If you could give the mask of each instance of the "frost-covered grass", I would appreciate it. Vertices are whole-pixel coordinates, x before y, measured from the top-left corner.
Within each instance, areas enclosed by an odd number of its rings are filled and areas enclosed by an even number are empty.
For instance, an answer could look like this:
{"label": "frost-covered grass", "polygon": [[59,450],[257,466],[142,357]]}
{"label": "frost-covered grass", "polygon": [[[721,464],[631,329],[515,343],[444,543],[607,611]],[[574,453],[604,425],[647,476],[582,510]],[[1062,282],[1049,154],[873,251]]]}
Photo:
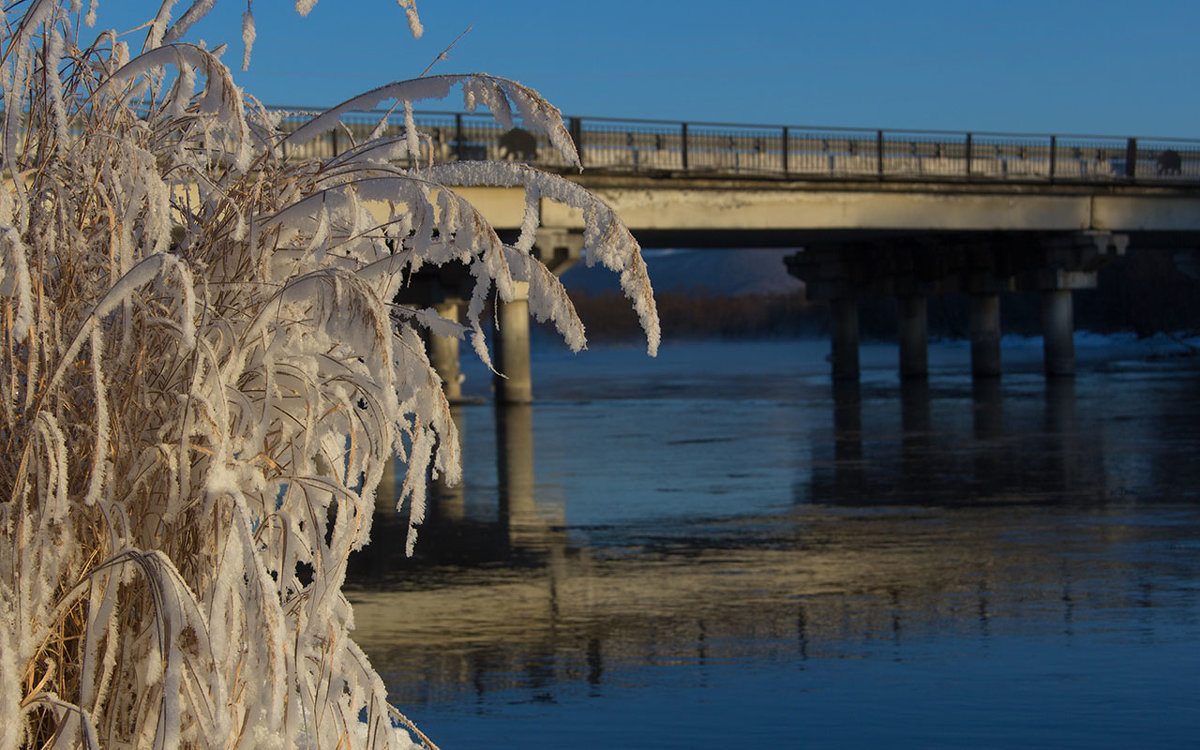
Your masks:
{"label": "frost-covered grass", "polygon": [[[436,76],[376,89],[286,136],[253,98],[243,95],[217,52],[185,41],[187,29],[213,3],[197,0],[174,21],[167,1],[133,40],[104,31],[88,42],[96,11],[75,1],[31,0],[8,5],[0,29],[3,182],[0,199],[0,747],[407,747],[409,722],[386,703],[384,685],[350,637],[353,613],[341,591],[348,554],[368,542],[375,488],[397,454],[407,469],[399,499],[419,524],[430,471],[454,481],[461,473],[454,424],[422,343],[423,332],[469,337],[486,360],[479,315],[489,294],[508,300],[528,281],[533,314],[553,321],[573,349],[584,346],[583,328],[556,278],[530,256],[542,198],[583,208],[588,260],[614,268],[656,348],[657,319],[638,245],[608,207],[567,181],[514,164],[450,164],[406,171],[391,159],[420,149],[421,134],[369,140],[327,161],[284,159],[286,149],[335,125],[337,112],[390,100],[409,113],[412,101],[462,89],[465,106],[485,105],[501,122],[547,132],[567,160],[578,162],[558,111],[522,85],[486,76]],[[476,281],[465,326],[391,302],[413,268],[464,262]],[[506,247],[478,212],[444,185],[523,185],[528,209],[521,239]],[[255,34],[249,13],[241,34],[247,49]]]}

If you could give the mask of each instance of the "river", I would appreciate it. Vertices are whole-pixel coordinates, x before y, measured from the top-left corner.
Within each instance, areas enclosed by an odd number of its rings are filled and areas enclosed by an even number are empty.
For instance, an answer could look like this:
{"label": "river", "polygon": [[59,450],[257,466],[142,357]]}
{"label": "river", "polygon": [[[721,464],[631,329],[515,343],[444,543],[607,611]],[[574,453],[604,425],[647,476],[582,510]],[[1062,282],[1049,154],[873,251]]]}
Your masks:
{"label": "river", "polygon": [[[874,747],[1177,748],[1200,738],[1200,364],[1173,342],[1078,337],[1078,375],[1048,382],[1041,374],[1037,341],[1005,340],[1005,377],[973,384],[964,342],[934,343],[927,383],[900,383],[894,345],[864,345],[862,382],[834,388],[828,376],[827,341],[668,344],[655,361],[634,349],[604,348],[571,357],[546,348],[534,354],[535,405],[498,411],[486,403],[458,409],[467,467],[464,488],[440,488],[412,560],[402,557],[401,523],[377,514],[373,545],[356,558],[348,593],[358,621],[355,636],[385,680],[392,701],[443,748],[821,748]],[[468,367],[466,390],[486,394],[486,372]]]}

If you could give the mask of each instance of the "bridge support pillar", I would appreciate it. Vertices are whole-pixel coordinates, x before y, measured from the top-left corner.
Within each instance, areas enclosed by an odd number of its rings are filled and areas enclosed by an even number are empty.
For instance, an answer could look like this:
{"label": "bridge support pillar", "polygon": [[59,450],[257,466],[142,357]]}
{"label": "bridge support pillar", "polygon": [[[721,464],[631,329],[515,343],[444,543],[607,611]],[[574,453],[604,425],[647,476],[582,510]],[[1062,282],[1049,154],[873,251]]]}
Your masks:
{"label": "bridge support pillar", "polygon": [[530,328],[528,304],[528,282],[514,282],[515,294],[511,301],[502,301],[497,294],[497,322],[495,330],[495,345],[498,375],[494,379],[496,401],[505,404],[527,404],[533,401],[530,356]]}
{"label": "bridge support pillar", "polygon": [[852,297],[840,297],[832,300],[831,307],[833,315],[831,349],[832,377],[836,380],[857,380],[860,374],[859,355],[859,321],[857,300]]}
{"label": "bridge support pillar", "polygon": [[1069,375],[1074,374],[1075,364],[1073,333],[1073,301],[1071,289],[1052,289],[1041,292],[1041,320],[1043,335],[1045,373],[1050,376]]}
{"label": "bridge support pillar", "polygon": [[1002,371],[1001,349],[1000,299],[998,293],[970,294],[969,321],[972,374],[975,378],[1000,376]]}
{"label": "bridge support pillar", "polygon": [[[427,345],[430,362],[442,380],[442,389],[448,401],[453,404],[462,401],[462,389],[459,352],[459,338],[429,334]],[[455,322],[459,321],[459,303],[456,299],[435,304],[434,309],[442,317]]]}
{"label": "bridge support pillar", "polygon": [[901,377],[913,379],[925,378],[928,374],[928,340],[927,301],[924,296],[916,295],[900,296],[897,301],[898,309],[899,364]]}

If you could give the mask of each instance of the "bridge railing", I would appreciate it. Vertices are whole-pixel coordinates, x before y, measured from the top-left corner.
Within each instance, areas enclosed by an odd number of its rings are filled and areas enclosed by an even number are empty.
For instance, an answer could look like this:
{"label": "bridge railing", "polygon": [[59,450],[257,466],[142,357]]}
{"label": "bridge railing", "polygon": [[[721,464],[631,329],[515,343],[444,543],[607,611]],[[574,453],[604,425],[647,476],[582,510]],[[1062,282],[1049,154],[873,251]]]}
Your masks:
{"label": "bridge railing", "polygon": [[[1070,135],[1050,135],[777,126],[573,117],[566,121],[588,172],[659,175],[678,174],[787,179],[1200,184],[1200,140]],[[503,159],[527,162],[552,170],[568,168],[544,135],[504,129],[486,114],[421,111],[414,118],[422,137],[420,162]],[[292,151],[297,155],[328,156],[340,153],[367,139],[384,113],[351,113],[343,116],[340,127]],[[295,129],[312,114],[286,109],[282,129]],[[388,116],[383,135],[402,135],[404,118],[395,112]]]}

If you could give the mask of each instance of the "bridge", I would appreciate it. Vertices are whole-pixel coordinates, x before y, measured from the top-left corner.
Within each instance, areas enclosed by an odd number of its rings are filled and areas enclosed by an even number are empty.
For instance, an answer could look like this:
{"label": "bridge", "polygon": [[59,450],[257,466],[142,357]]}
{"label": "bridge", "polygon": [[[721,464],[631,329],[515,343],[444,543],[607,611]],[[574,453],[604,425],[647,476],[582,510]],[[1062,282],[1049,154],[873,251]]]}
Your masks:
{"label": "bridge", "polygon": [[[419,162],[487,159],[524,161],[560,174],[592,190],[614,208],[644,247],[797,248],[785,270],[805,282],[809,299],[829,302],[833,315],[831,370],[836,380],[859,377],[857,301],[871,294],[897,297],[901,375],[915,379],[927,375],[926,298],[938,294],[969,294],[972,370],[978,378],[1000,375],[1000,298],[1006,291],[1041,291],[1046,373],[1059,376],[1074,372],[1072,291],[1095,287],[1099,267],[1130,250],[1141,248],[1200,248],[1200,140],[1158,138],[801,127],[567,117],[584,169],[582,174],[568,166],[542,135],[498,126],[487,114],[419,112],[414,121],[425,135]],[[519,301],[502,305],[496,355],[509,378],[497,382],[497,398],[509,402],[531,401],[527,308]],[[581,257],[583,218],[577,211],[543,200],[537,252],[555,271],[562,272]],[[501,233],[515,234],[524,216],[524,194],[516,188],[465,188],[461,190]],[[302,146],[302,155],[332,156],[373,132],[383,112],[344,115],[340,127]],[[456,342],[433,341],[430,349],[452,399],[459,397]],[[446,315],[457,316],[456,282],[431,280],[422,293]],[[384,131],[403,133],[403,118],[395,116]],[[291,114],[282,121],[285,129],[308,118]]]}

